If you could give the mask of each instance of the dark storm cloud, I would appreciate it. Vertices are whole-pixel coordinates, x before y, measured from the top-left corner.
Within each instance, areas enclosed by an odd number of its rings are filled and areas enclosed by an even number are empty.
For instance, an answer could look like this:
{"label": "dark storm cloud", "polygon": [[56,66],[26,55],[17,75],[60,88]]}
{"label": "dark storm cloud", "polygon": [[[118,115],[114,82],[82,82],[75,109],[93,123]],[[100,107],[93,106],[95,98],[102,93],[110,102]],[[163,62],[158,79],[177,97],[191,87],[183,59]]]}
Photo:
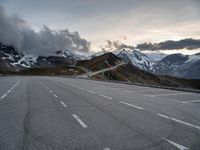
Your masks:
{"label": "dark storm cloud", "polygon": [[196,49],[200,48],[200,40],[196,39],[195,39],[189,38],[191,39],[185,39],[178,41],[174,41],[170,40],[158,43],[145,43],[139,44],[135,47],[141,50],[172,50],[177,49],[175,50],[184,49]]}
{"label": "dark storm cloud", "polygon": [[36,32],[29,27],[28,23],[17,16],[9,16],[5,11],[3,7],[0,7],[0,42],[4,43],[5,44],[12,45],[18,49],[20,51],[21,51],[36,55],[48,55],[58,50],[63,50],[67,49],[68,50],[85,52],[89,51],[90,47],[90,43],[84,39],[82,39],[77,32],[70,33],[67,29],[58,31],[52,30],[46,26],[43,26],[41,30],[38,32]]}

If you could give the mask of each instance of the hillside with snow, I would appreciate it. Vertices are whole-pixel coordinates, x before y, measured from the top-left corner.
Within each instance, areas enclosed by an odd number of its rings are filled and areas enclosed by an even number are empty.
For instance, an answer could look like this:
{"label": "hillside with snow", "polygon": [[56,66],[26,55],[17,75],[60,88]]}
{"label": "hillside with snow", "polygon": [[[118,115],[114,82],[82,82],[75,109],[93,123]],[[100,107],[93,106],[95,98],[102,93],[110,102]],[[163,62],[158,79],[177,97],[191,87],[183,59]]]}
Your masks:
{"label": "hillside with snow", "polygon": [[83,60],[91,58],[89,56],[89,55],[82,53],[76,51],[74,52],[67,50],[63,50],[55,52],[48,56],[37,56],[26,53],[19,52],[17,49],[12,46],[5,45],[1,43],[0,44],[0,70],[18,71],[19,70],[28,68],[41,67],[53,67],[60,64],[73,65],[75,64],[77,60]]}
{"label": "hillside with snow", "polygon": [[153,59],[137,50],[125,49],[124,49],[117,51],[113,52],[115,55],[119,57],[123,60],[128,63],[130,63],[136,66],[141,69],[148,71],[150,66],[152,66],[155,62],[156,60]]}
{"label": "hillside with snow", "polygon": [[[200,79],[200,54],[189,55],[177,54],[166,55],[161,53],[149,52],[143,52],[134,49],[126,48],[127,49],[122,49],[111,52],[123,61],[123,62],[132,64],[134,66],[138,67],[138,68],[151,73],[159,75],[166,75],[184,78],[191,79]],[[0,43],[0,70],[18,71],[24,69],[31,68],[54,67],[61,65],[76,65],[77,61],[84,60],[89,60],[104,54],[108,52],[105,51],[99,52],[98,53],[92,52],[83,52],[67,50],[60,50],[49,54],[49,56],[36,56],[26,53],[19,52],[17,49],[12,46],[6,45]]]}
{"label": "hillside with snow", "polygon": [[198,54],[190,55],[176,54],[166,55],[161,53],[149,52],[140,52],[139,50],[124,49],[120,50],[117,50],[112,53],[119,57],[125,62],[130,63],[135,66],[136,66],[141,69],[155,74],[162,75],[166,75],[184,78],[193,79],[200,79],[200,55]]}

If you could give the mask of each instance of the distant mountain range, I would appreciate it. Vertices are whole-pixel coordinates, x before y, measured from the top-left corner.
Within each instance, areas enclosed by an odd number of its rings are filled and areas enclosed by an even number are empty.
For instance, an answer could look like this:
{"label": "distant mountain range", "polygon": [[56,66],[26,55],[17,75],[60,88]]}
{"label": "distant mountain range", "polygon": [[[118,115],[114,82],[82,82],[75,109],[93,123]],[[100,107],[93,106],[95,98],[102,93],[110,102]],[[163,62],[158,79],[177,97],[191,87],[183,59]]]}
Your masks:
{"label": "distant mountain range", "polygon": [[[128,62],[124,64],[124,59],[122,59],[118,57],[112,53],[105,53],[105,54],[98,56],[95,57],[90,60],[88,60],[78,61],[77,66],[82,67],[89,69],[89,74],[92,74],[92,76],[88,76],[92,79],[99,80],[105,80],[120,81],[132,83],[136,83],[148,85],[152,85],[169,87],[190,88],[200,89],[200,80],[188,79],[183,79],[169,76],[161,75],[156,75],[154,74],[139,68],[139,67]],[[138,59],[142,61],[136,61],[137,62],[144,62],[144,64],[146,64],[146,60],[143,61],[140,59]],[[92,73],[90,73],[91,70]],[[119,67],[114,67],[117,66]],[[96,72],[98,73],[93,73]]]}
{"label": "distant mountain range", "polygon": [[[190,79],[200,79],[200,54],[191,55],[175,54],[165,56],[160,56],[158,57],[150,53],[145,53],[138,50],[126,49],[120,49],[122,50],[117,50],[113,52],[113,57],[119,58],[121,62],[122,61],[131,64],[136,67],[147,72],[152,73],[156,75],[165,75],[183,78]],[[32,68],[55,67],[59,65],[73,65],[83,63],[86,68],[95,69],[97,70],[105,67],[109,67],[109,65],[114,65],[117,63],[112,61],[117,59],[110,59],[107,55],[107,59],[102,66],[98,66],[101,64],[96,63],[90,63],[90,58],[93,62],[97,56],[107,53],[95,53],[90,56],[85,55],[79,52],[67,50],[61,50],[54,53],[50,56],[41,56],[37,57],[29,54],[24,54],[18,51],[14,47],[6,45],[0,43],[0,71],[17,71],[30,68]],[[83,59],[85,61],[79,61]],[[94,66],[89,65],[91,64]]]}
{"label": "distant mountain range", "polygon": [[152,73],[160,75],[167,75],[172,76],[189,79],[200,79],[200,54],[191,55],[175,54],[168,55],[165,57],[159,60],[155,60],[152,56],[141,52],[137,50],[124,49],[119,51],[115,51],[114,54],[116,55],[126,62],[128,62],[138,67],[139,68]]}
{"label": "distant mountain range", "polygon": [[5,45],[0,43],[0,70],[5,71],[18,71],[23,69],[32,68],[50,67],[54,67],[58,65],[63,65],[63,64],[67,65],[71,65],[75,64],[77,60],[88,59],[89,59],[87,56],[78,54],[78,53],[67,50],[61,50],[56,52],[50,56],[38,56],[38,57],[28,54],[24,54],[13,47],[11,46]]}

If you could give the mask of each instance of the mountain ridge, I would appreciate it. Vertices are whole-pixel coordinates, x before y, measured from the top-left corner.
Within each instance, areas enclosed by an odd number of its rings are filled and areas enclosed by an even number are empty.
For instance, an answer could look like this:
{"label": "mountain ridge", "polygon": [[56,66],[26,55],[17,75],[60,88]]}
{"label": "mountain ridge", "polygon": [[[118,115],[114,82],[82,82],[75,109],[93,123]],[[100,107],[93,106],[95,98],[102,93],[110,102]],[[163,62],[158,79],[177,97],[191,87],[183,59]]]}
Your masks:
{"label": "mountain ridge", "polygon": [[167,75],[171,76],[184,78],[189,79],[200,79],[200,72],[198,71],[200,68],[199,62],[200,60],[200,55],[196,54],[192,55],[185,55],[177,53],[168,55],[159,60],[156,60],[152,58],[147,54],[141,52],[137,50],[126,49],[122,49],[114,52],[112,53],[114,54],[122,59],[123,61],[128,62],[138,67],[139,68],[149,72],[152,73],[159,75]]}
{"label": "mountain ridge", "polygon": [[[156,75],[165,75],[183,78],[190,79],[200,79],[200,71],[199,73],[200,65],[200,54],[191,55],[175,54],[168,55],[163,58],[158,60],[153,58],[152,55],[147,54],[138,50],[128,48],[126,49],[121,49],[116,51],[110,52],[105,52],[100,55],[97,53],[90,56],[81,53],[68,50],[60,50],[56,52],[49,56],[38,56],[38,57],[28,54],[24,54],[18,51],[18,50],[11,46],[0,43],[0,70],[5,71],[14,71],[14,72],[30,68],[41,68],[45,67],[50,68],[54,68],[61,65],[72,65],[81,66],[93,71],[97,71],[100,69],[104,69],[118,64],[121,62],[129,63],[143,70]],[[101,56],[104,60],[100,63],[95,62],[97,58],[101,60]]]}

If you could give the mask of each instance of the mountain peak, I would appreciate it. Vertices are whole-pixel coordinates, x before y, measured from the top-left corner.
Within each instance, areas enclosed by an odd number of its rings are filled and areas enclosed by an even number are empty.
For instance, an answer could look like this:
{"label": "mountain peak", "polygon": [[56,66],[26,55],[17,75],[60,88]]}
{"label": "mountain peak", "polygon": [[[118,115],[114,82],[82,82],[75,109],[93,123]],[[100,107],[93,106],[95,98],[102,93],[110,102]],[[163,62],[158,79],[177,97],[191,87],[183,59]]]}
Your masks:
{"label": "mountain peak", "polygon": [[146,55],[138,50],[124,49],[123,49],[120,51],[114,52],[114,54],[121,58],[123,60],[128,63],[130,63],[136,66],[141,69],[146,70],[150,69],[149,68],[149,66],[153,65],[151,64],[154,63],[154,60],[150,58]]}

